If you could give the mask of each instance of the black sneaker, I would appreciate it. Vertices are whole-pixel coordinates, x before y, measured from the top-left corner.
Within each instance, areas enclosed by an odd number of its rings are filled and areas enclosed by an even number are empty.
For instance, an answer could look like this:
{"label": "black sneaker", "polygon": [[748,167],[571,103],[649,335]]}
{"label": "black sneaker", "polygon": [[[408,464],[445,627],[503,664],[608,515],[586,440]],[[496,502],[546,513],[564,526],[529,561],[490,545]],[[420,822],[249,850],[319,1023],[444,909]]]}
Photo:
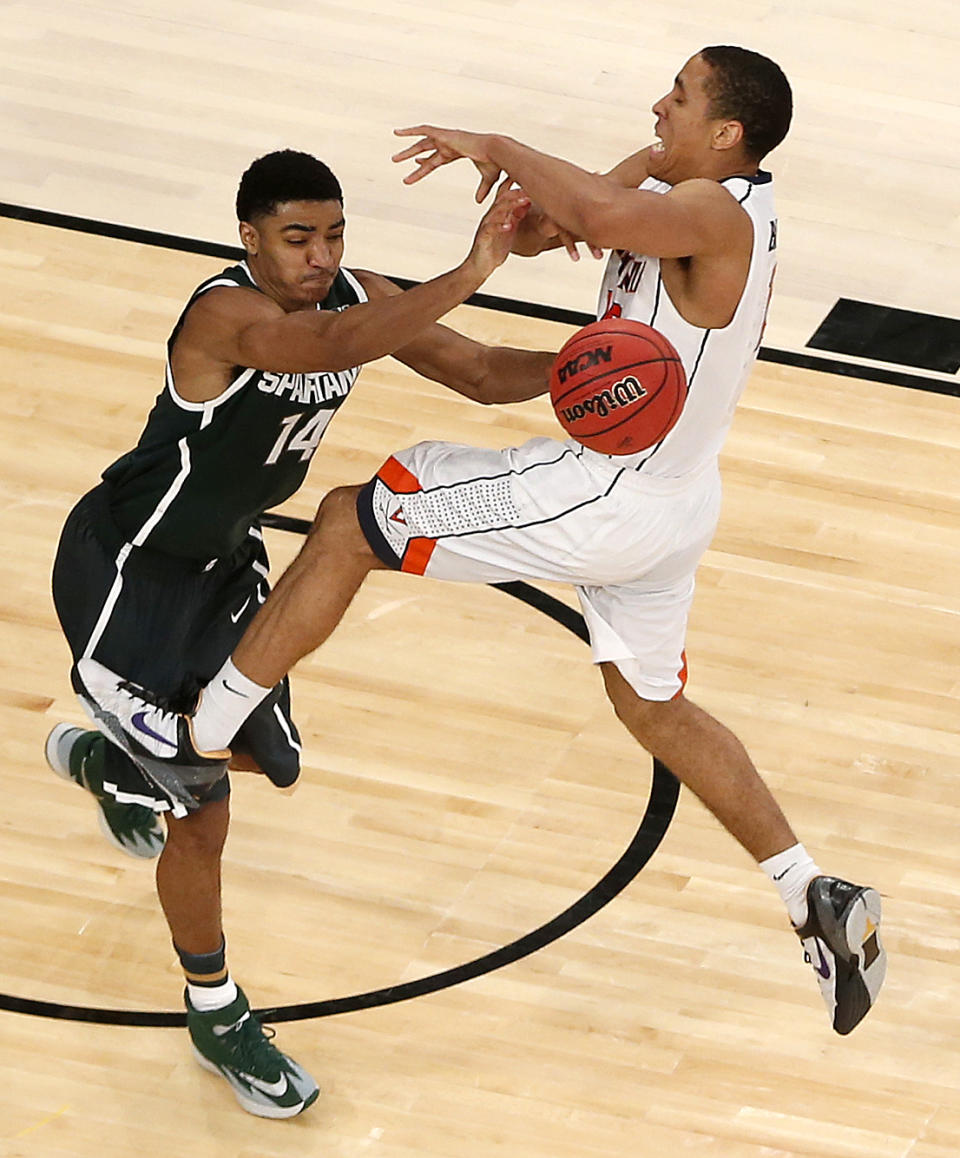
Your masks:
{"label": "black sneaker", "polygon": [[846,1035],[857,1026],[875,1002],[884,980],[886,969],[886,954],[880,939],[881,901],[876,890],[826,876],[813,877],[807,889],[808,918],[803,927],[796,930],[804,949],[805,961],[812,966],[836,1033]]}
{"label": "black sneaker", "polygon": [[193,741],[190,717],[166,709],[144,688],[119,676],[95,660],[84,658],[75,665],[71,673],[72,684],[84,708],[105,735],[130,756],[148,779],[171,801],[173,816],[179,818],[199,807],[198,794],[202,794],[226,774],[230,751],[200,752]]}

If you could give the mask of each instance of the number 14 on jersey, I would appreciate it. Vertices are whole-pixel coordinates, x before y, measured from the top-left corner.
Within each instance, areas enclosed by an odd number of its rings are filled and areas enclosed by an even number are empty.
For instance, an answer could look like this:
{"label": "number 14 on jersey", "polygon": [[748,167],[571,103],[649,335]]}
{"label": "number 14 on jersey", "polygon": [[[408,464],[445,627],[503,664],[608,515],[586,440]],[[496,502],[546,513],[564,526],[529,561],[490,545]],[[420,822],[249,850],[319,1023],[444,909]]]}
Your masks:
{"label": "number 14 on jersey", "polygon": [[[322,410],[309,415],[299,413],[288,416],[282,420],[280,432],[270,452],[265,460],[265,465],[275,464],[283,452],[300,452],[302,462],[308,462],[318,446],[323,434],[335,411],[331,410]],[[302,418],[307,418],[299,430],[295,429]]]}

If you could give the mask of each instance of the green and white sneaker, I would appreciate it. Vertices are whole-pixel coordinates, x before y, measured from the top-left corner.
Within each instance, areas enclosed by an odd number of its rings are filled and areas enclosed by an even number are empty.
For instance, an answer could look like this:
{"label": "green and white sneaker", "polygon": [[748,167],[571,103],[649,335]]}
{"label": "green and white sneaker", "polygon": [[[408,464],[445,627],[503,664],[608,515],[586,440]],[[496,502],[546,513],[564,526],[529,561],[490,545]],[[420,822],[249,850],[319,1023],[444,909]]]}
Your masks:
{"label": "green and white sneaker", "polygon": [[73,782],[90,792],[97,801],[99,813],[99,827],[108,841],[116,848],[134,857],[149,859],[157,857],[165,844],[165,829],[156,813],[144,805],[120,803],[103,790],[103,773],[106,739],[99,731],[87,730],[61,722],[52,729],[45,743],[45,757],[52,770],[62,778]]}
{"label": "green and white sneaker", "polygon": [[293,1117],[312,1105],[320,1093],[316,1082],[300,1065],[278,1050],[272,1043],[273,1030],[265,1031],[252,1013],[243,991],[238,988],[238,995],[229,1006],[205,1014],[194,1009],[186,992],[187,1023],[196,1059],[205,1069],[223,1076],[230,1085],[241,1106],[254,1115],[276,1119]]}

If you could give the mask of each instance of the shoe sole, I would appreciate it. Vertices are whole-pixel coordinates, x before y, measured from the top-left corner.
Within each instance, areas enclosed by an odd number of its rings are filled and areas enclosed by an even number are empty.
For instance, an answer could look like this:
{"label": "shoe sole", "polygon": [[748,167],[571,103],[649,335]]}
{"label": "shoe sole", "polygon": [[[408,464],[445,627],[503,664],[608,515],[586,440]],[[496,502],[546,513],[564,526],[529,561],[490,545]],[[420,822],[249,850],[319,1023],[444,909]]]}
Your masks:
{"label": "shoe sole", "polygon": [[71,731],[83,731],[76,726],[65,723],[58,723],[50,732],[45,742],[44,753],[45,759],[48,765],[57,776],[72,783],[77,784],[70,772],[68,766],[64,766],[60,761],[58,749],[60,739],[67,733]]}
{"label": "shoe sole", "polygon": [[884,981],[886,969],[886,954],[880,941],[881,899],[877,890],[864,887],[848,904],[838,917],[836,931],[842,938],[845,956],[838,955],[837,960],[846,966],[842,975],[838,968],[837,988],[844,990],[842,1003],[838,1000],[834,1020],[834,1028],[838,1034],[846,1035],[855,1028],[874,1004]]}
{"label": "shoe sole", "polygon": [[103,836],[112,846],[126,855],[139,860],[149,860],[156,859],[162,851],[165,844],[165,834],[160,830],[162,839],[155,850],[147,849],[141,853],[126,845],[115,835],[103,810],[98,804],[98,825]]}
{"label": "shoe sole", "polygon": [[256,1116],[276,1120],[291,1118],[300,1114],[317,1100],[320,1091],[317,1087],[306,1099],[291,1107],[284,1107],[274,1104],[256,1102],[245,1095],[230,1079],[226,1072],[208,1059],[192,1044],[191,1046],[194,1058],[200,1066],[209,1072],[221,1077],[227,1082],[238,1102],[244,1110]]}

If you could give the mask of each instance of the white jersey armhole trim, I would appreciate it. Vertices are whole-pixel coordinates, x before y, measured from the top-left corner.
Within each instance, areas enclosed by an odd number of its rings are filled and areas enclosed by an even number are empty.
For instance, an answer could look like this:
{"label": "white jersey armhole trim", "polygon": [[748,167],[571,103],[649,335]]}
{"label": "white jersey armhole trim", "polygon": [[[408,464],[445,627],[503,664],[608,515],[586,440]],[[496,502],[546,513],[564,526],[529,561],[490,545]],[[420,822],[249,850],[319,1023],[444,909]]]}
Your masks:
{"label": "white jersey armhole trim", "polygon": [[[212,419],[215,408],[227,400],[247,383],[253,375],[258,372],[256,368],[248,368],[216,398],[203,402],[192,402],[183,398],[178,392],[175,384],[171,361],[168,353],[166,360],[165,385],[171,398],[177,406],[184,410],[202,414],[200,428],[207,426]],[[193,300],[215,288],[251,288],[256,284],[244,260],[238,264],[251,280],[252,286],[243,286],[232,280],[224,278],[217,278],[204,285]]]}
{"label": "white jersey armhole trim", "polygon": [[[216,398],[203,402],[189,402],[177,392],[169,354],[166,360],[166,388],[172,400],[177,406],[186,411],[201,414],[200,430],[209,425],[213,418],[216,408],[228,400],[246,385],[254,375],[260,372],[257,368],[248,368]],[[360,304],[368,301],[368,295],[359,281],[348,269],[341,267],[340,271],[347,282],[357,295]],[[202,289],[203,294],[216,287],[246,288],[231,280],[221,278],[211,282]],[[239,265],[251,280],[252,286],[257,284],[245,261],[241,261]],[[321,308],[318,302],[317,309]]]}
{"label": "white jersey armhole trim", "polygon": [[[711,333],[722,334],[735,325],[743,308],[751,276],[754,270],[754,264],[757,254],[757,229],[753,218],[747,211],[743,210],[750,224],[752,237],[748,269],[741,293],[733,315],[728,323],[723,327],[710,327],[705,331]],[[679,309],[671,294],[663,276],[662,259],[656,258],[658,265],[658,274],[660,281],[660,290],[669,302],[671,307],[678,318],[688,326],[698,330],[706,330],[701,326],[697,326],[686,318]],[[731,190],[726,191],[734,196]],[[738,201],[741,207],[743,203]]]}
{"label": "white jersey armhole trim", "polygon": [[[750,224],[752,237],[749,264],[742,291],[733,315],[725,327],[711,327],[708,332],[722,334],[736,323],[744,303],[757,252],[758,237],[756,225],[753,216],[742,206],[753,190],[754,183],[745,177],[736,177],[731,179],[745,181],[748,189],[743,196],[739,196],[722,181],[717,183],[736,201],[746,215]],[[658,264],[658,274],[661,284],[661,292],[665,295],[677,317],[687,325],[697,329],[703,329],[688,321],[680,311],[670,293],[663,276],[662,258],[655,258]],[[649,177],[641,184],[640,188],[663,193],[669,192],[672,186],[655,178]]]}
{"label": "white jersey armhole trim", "polygon": [[359,300],[358,305],[368,301],[368,296],[362,285],[352,272],[342,266],[340,271],[344,276],[347,282],[358,296]]}

